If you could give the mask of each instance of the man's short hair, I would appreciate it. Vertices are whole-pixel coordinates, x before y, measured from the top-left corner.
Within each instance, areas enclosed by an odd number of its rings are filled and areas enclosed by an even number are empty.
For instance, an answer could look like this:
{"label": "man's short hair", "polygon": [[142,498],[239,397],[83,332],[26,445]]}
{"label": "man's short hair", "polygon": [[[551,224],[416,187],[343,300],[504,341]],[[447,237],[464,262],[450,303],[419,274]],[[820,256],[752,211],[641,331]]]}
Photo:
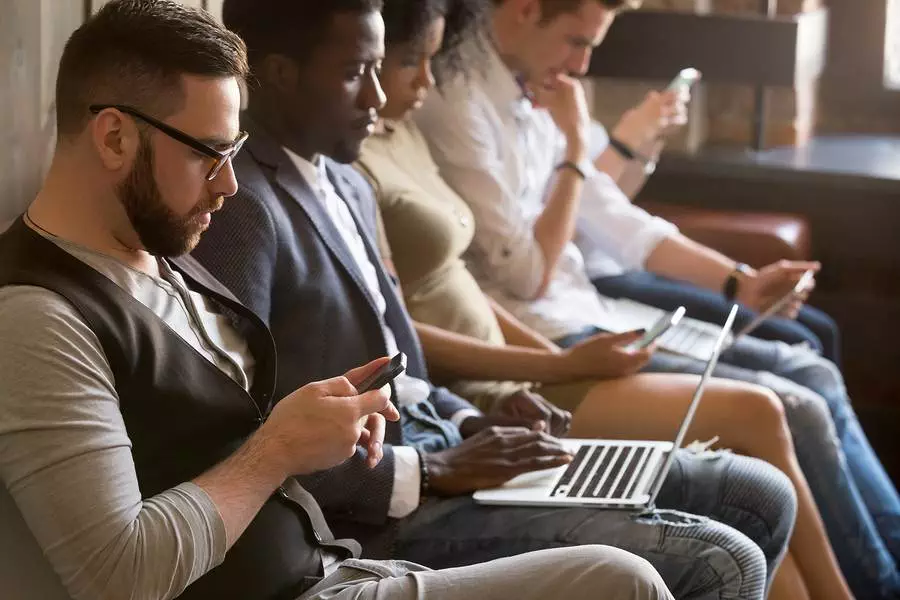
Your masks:
{"label": "man's short hair", "polygon": [[[563,14],[576,12],[585,2],[591,0],[541,0],[542,18],[545,22],[550,21]],[[640,5],[642,0],[593,0],[608,8],[618,10],[632,8],[636,8]]]}
{"label": "man's short hair", "polygon": [[295,58],[304,58],[313,53],[327,37],[334,17],[341,13],[358,13],[381,12],[383,0],[225,0],[223,7],[223,21],[228,28],[242,37],[247,44],[250,64],[257,68],[267,55],[279,54]]}
{"label": "man's short hair", "polygon": [[[631,9],[639,7],[643,0],[541,0],[542,19],[545,23],[553,20],[561,15],[576,12],[585,2],[590,1],[598,2],[605,7],[616,10]],[[502,4],[505,0],[494,0],[495,4]]]}
{"label": "man's short hair", "polygon": [[76,30],[67,43],[61,59],[56,89],[57,105],[57,125],[60,136],[72,136],[81,132],[90,117],[88,106],[95,103],[132,105],[162,117],[177,111],[182,100],[181,77],[185,75],[244,79],[248,72],[246,49],[241,39],[221,26],[207,12],[187,7],[170,0],[113,0]]}

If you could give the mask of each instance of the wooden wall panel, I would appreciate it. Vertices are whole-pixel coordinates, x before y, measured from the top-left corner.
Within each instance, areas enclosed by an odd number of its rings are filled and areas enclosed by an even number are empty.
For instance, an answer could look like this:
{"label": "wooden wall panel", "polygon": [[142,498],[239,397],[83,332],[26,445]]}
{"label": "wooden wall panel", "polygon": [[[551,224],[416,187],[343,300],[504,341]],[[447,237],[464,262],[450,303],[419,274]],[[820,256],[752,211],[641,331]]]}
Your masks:
{"label": "wooden wall panel", "polygon": [[218,18],[221,19],[221,14],[223,2],[225,0],[206,0],[205,8],[213,14]]}
{"label": "wooden wall panel", "polygon": [[84,0],[4,0],[3,17],[0,21],[0,223],[10,220],[19,214],[36,192],[49,161],[54,142],[54,87],[59,56],[68,37],[83,20]]}
{"label": "wooden wall panel", "polygon": [[[86,12],[97,10],[109,0],[0,0],[3,15],[0,19],[0,230],[26,207],[37,191],[51,159],[55,138],[54,88],[59,59],[66,41],[72,32],[82,23]],[[221,14],[222,0],[182,0],[185,4],[209,9],[217,16]]]}

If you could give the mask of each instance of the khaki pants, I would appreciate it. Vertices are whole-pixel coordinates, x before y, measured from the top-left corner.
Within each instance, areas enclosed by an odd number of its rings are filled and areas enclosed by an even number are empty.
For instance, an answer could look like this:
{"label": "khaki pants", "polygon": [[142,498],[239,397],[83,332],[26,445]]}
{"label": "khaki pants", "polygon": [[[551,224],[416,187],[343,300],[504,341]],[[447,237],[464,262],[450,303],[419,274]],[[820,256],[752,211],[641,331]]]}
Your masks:
{"label": "khaki pants", "polygon": [[530,553],[471,566],[435,571],[408,562],[348,560],[332,575],[324,579],[297,600],[616,600],[674,600],[660,577],[649,563],[625,551],[603,546],[578,546]]}

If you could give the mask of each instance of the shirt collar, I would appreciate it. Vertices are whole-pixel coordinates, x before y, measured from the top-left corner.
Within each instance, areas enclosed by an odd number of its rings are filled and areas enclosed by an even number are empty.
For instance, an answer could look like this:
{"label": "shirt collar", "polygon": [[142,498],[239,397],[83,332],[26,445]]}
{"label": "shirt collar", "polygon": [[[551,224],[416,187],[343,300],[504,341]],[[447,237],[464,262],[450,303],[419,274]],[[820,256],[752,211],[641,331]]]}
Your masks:
{"label": "shirt collar", "polygon": [[284,146],[284,150],[301,175],[314,190],[321,190],[327,180],[324,161],[321,155],[316,155],[312,162],[308,161]]}
{"label": "shirt collar", "polygon": [[[487,60],[483,76],[485,89],[490,99],[498,106],[508,106],[515,110],[521,107],[523,103],[527,98],[519,76],[510,69],[502,60],[493,42],[489,39],[471,40],[472,51],[480,52]],[[531,102],[526,102],[529,106]]]}

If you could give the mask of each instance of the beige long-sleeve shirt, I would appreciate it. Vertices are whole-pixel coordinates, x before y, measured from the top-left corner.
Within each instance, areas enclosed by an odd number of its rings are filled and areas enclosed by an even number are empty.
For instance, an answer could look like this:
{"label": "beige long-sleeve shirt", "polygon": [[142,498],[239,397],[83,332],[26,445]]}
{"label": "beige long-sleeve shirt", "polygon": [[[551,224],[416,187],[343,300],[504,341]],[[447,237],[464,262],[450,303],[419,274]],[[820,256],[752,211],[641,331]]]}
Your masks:
{"label": "beige long-sleeve shirt", "polygon": [[[224,525],[213,503],[202,489],[188,482],[148,499],[141,494],[130,449],[131,445],[119,408],[113,375],[98,339],[67,300],[45,289],[23,286],[0,288],[0,482],[0,597],[22,600],[91,599],[167,599],[177,597],[187,586],[223,561],[226,544]],[[143,303],[200,353],[243,386],[249,386],[253,375],[253,360],[244,341],[203,297],[188,290],[180,276],[160,261],[161,277],[150,277],[113,259],[55,239],[58,245],[102,273]]]}

